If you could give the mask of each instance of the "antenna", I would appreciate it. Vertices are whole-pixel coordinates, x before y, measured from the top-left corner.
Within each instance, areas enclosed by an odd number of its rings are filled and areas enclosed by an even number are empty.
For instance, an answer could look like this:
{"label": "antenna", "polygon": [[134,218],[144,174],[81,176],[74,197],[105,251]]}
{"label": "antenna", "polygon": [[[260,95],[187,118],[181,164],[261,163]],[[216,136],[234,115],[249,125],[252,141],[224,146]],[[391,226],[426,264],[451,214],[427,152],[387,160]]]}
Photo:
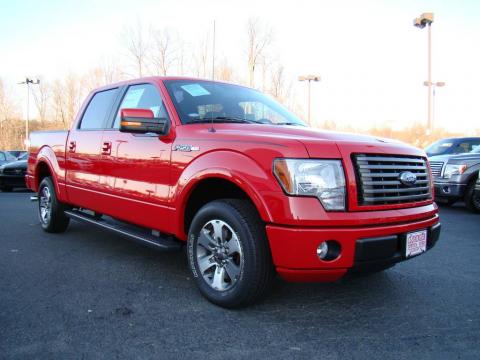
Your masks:
{"label": "antenna", "polygon": [[216,30],[216,22],[214,19],[213,24],[213,36],[212,55],[212,80],[216,79],[215,78],[215,56]]}
{"label": "antenna", "polygon": [[[214,18],[213,23],[213,35],[212,54],[212,82],[215,78],[215,51],[216,31],[216,22]],[[209,132],[215,132],[213,116],[213,114],[212,113],[211,123],[211,127],[209,130]]]}

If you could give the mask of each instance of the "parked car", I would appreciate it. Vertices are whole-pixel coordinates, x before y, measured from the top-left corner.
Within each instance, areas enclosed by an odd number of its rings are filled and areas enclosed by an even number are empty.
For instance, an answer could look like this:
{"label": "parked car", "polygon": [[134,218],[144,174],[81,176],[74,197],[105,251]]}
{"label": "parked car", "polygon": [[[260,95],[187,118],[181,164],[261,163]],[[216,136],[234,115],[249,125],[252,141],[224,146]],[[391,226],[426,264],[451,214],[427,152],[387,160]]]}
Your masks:
{"label": "parked car", "polygon": [[367,136],[313,130],[272,99],[255,90],[231,84],[196,79],[150,77],[107,86],[93,91],[86,100],[69,131],[31,133],[27,185],[38,194],[38,210],[41,226],[47,232],[58,233],[66,230],[71,218],[122,234],[161,250],[178,250],[185,244],[191,274],[201,293],[212,302],[225,307],[236,307],[252,303],[266,293],[275,273],[290,281],[335,281],[350,272],[382,270],[430,250],[438,240],[440,232],[438,209],[432,198],[432,189],[425,151],[400,142]]}
{"label": "parked car", "polygon": [[477,179],[475,189],[474,201],[476,204],[477,208],[480,208],[480,170],[478,176],[477,174]]}
{"label": "parked car", "polygon": [[480,146],[480,137],[463,137],[461,138],[450,138],[442,139],[432,144],[426,148],[426,152],[428,157],[434,156],[445,155],[450,155],[466,153],[470,152],[476,148]]}
{"label": "parked car", "polygon": [[0,190],[4,192],[8,192],[15,188],[26,188],[25,175],[26,175],[27,165],[28,153],[24,153],[26,154],[21,155],[19,160],[8,163],[0,166]]}
{"label": "parked car", "polygon": [[478,173],[480,169],[480,146],[477,146],[475,149],[467,153],[443,155],[433,156],[429,158],[430,166],[434,181],[435,193],[435,199],[440,203],[448,205],[452,205],[457,201],[463,199],[468,209],[475,212],[480,212],[479,204],[475,200],[475,193],[474,195],[475,184],[478,179]]}
{"label": "parked car", "polygon": [[25,151],[26,150],[8,150],[7,152],[12,155],[15,159],[18,159],[29,152]]}
{"label": "parked car", "polygon": [[16,158],[8,152],[6,151],[0,151],[0,165],[2,165],[16,160]]}

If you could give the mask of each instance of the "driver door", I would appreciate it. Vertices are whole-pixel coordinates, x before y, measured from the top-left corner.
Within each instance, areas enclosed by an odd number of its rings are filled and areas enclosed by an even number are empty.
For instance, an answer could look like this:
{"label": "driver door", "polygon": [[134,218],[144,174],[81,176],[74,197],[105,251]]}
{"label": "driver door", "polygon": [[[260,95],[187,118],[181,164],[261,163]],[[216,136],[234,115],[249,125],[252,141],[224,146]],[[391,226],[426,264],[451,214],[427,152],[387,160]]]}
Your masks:
{"label": "driver door", "polygon": [[170,183],[170,166],[171,140],[162,140],[158,135],[123,133],[119,131],[120,111],[124,108],[151,109],[157,118],[169,118],[159,90],[155,84],[146,83],[127,86],[110,128],[104,131],[102,143],[105,149],[109,149],[109,153],[103,153],[103,175],[100,180],[100,185],[109,196],[108,208],[105,212],[123,220],[147,227],[165,231],[169,228],[172,210],[168,206]]}

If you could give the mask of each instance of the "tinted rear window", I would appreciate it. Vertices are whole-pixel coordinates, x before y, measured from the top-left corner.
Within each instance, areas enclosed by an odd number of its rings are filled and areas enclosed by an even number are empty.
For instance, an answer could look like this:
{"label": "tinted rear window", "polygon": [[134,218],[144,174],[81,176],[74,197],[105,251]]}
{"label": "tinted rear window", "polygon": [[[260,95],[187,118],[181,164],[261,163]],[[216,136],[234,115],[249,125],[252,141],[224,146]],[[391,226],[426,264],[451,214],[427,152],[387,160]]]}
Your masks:
{"label": "tinted rear window", "polygon": [[112,89],[110,90],[103,91],[95,94],[89,103],[83,115],[80,126],[80,129],[99,129],[103,128],[105,118],[108,114],[111,108],[113,102],[116,96],[118,89]]}

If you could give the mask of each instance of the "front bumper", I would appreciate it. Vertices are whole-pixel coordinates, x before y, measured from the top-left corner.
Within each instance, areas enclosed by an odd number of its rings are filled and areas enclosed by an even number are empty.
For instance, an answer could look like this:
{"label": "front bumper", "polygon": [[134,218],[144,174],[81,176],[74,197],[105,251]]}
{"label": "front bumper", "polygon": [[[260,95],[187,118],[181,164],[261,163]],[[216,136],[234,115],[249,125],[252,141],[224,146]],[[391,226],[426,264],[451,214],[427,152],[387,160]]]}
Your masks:
{"label": "front bumper", "polygon": [[20,187],[25,188],[26,188],[25,176],[21,175],[6,175],[2,174],[1,176],[0,174],[0,186]]}
{"label": "front bumper", "polygon": [[[267,225],[266,229],[274,264],[280,276],[289,281],[309,281],[328,282],[337,280],[349,272],[367,270],[390,265],[406,259],[404,254],[406,233],[424,229],[428,229],[427,251],[433,247],[438,239],[440,232],[439,216],[436,214],[429,218],[413,222],[376,226],[305,228],[301,228],[272,225]],[[319,244],[328,240],[335,240],[341,245],[341,255],[333,261],[323,261],[318,258],[316,251]]]}
{"label": "front bumper", "polygon": [[445,181],[439,181],[435,180],[434,185],[435,197],[440,198],[459,198],[463,197],[466,189],[466,185],[464,184]]}

